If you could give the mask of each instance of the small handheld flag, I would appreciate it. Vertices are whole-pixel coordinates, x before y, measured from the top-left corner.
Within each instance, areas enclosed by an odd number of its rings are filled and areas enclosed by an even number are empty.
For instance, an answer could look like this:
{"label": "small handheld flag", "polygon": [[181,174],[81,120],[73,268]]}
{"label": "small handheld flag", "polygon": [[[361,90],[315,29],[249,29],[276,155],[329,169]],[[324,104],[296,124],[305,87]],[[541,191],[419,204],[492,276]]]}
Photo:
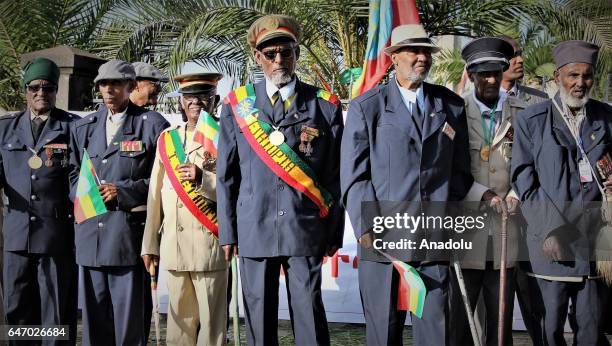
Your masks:
{"label": "small handheld flag", "polygon": [[409,311],[419,318],[422,317],[423,310],[426,293],[427,293],[425,285],[417,270],[410,265],[402,261],[396,259],[389,255],[379,251],[384,256],[391,261],[395,269],[399,272],[400,278],[398,286],[398,297],[397,308],[398,310]]}
{"label": "small handheld flag", "polygon": [[193,141],[199,143],[203,146],[205,151],[209,152],[213,157],[217,158],[217,149],[219,133],[219,126],[213,117],[206,111],[202,110],[196,126],[195,132],[193,137]]}
{"label": "small handheld flag", "polygon": [[90,218],[101,215],[107,212],[107,210],[101,195],[98,189],[98,179],[92,163],[86,150],[84,150],[77,187],[76,195],[74,201],[74,213],[76,222],[80,223]]}

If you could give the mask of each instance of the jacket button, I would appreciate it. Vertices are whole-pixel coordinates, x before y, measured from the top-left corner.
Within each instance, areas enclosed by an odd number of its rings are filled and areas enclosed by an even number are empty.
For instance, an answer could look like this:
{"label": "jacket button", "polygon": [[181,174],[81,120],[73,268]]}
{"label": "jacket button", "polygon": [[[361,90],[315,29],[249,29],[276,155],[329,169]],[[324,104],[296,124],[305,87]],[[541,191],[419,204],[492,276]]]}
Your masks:
{"label": "jacket button", "polygon": [[178,203],[177,207],[178,205],[178,208],[182,208],[183,206],[183,204],[182,203]]}
{"label": "jacket button", "polygon": [[31,180],[36,180],[37,178],[37,176],[33,174],[32,176],[31,174]]}
{"label": "jacket button", "polygon": [[178,231],[181,232],[183,231],[183,227],[179,225],[177,228]]}
{"label": "jacket button", "polygon": [[34,216],[30,216],[30,221],[34,222],[35,221],[38,219]]}
{"label": "jacket button", "polygon": [[278,212],[279,217],[280,216],[281,216],[285,215],[285,211],[281,210]]}
{"label": "jacket button", "polygon": [[104,223],[100,222],[99,224],[98,222],[98,228],[103,228],[104,227]]}
{"label": "jacket button", "polygon": [[37,196],[33,194],[32,196],[31,194],[31,200],[35,201],[36,199],[37,201]]}
{"label": "jacket button", "polygon": [[104,164],[108,163],[107,162],[107,159],[103,159],[101,162]]}
{"label": "jacket button", "polygon": [[494,168],[490,168],[490,173],[494,173],[493,174],[496,172],[496,169]]}
{"label": "jacket button", "polygon": [[284,186],[283,185],[279,185],[278,188],[281,192],[282,191],[284,190]]}

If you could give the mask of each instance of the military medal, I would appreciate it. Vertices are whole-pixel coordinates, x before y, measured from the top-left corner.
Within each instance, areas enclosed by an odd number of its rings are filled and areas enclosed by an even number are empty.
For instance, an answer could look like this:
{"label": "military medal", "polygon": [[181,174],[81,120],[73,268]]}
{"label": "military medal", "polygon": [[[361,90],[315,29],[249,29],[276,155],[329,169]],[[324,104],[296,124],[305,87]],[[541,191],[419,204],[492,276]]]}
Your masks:
{"label": "military medal", "polygon": [[305,156],[310,157],[313,152],[312,142],[315,138],[319,136],[319,130],[308,126],[304,125],[301,129],[299,151],[305,154]]}
{"label": "military medal", "polygon": [[486,145],[482,147],[480,151],[480,157],[482,161],[489,161],[490,151],[490,146],[488,145]]}
{"label": "military medal", "polygon": [[43,163],[42,159],[38,156],[35,154],[28,159],[28,166],[33,169],[38,169],[42,167]]}
{"label": "military medal", "polygon": [[53,153],[53,149],[51,148],[46,148],[45,150],[47,157],[47,158],[44,163],[46,167],[52,167],[53,165],[52,157]]}
{"label": "military medal", "polygon": [[278,146],[284,143],[285,139],[284,134],[277,130],[274,130],[269,136],[269,140],[271,144]]}

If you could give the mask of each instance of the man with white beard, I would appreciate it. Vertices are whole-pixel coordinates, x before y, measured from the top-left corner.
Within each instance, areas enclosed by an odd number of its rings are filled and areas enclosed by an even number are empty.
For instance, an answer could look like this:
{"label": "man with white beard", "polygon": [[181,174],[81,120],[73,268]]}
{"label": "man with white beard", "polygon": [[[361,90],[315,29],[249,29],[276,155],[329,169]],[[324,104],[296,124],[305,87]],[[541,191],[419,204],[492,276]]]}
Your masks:
{"label": "man with white beard", "polygon": [[554,98],[530,107],[518,114],[514,126],[515,130],[511,172],[514,189],[522,202],[521,209],[528,224],[526,237],[530,260],[529,285],[536,317],[540,321],[536,326],[534,344],[565,345],[563,331],[570,299],[575,307],[574,343],[592,345],[603,339],[603,307],[605,302],[606,286],[597,275],[595,263],[592,257],[593,245],[602,223],[599,202],[603,193],[612,193],[612,179],[608,176],[602,177],[597,167],[611,164],[605,158],[612,146],[612,107],[590,98],[599,46],[583,41],[566,41],[557,45],[553,51],[556,68],[554,76],[560,90]]}

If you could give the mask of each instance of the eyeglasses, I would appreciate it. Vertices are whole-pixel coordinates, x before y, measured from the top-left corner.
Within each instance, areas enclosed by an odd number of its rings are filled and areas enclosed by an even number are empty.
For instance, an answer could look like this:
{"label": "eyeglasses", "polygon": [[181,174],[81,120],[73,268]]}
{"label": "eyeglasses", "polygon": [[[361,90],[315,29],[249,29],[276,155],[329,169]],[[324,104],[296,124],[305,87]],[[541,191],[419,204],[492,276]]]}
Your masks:
{"label": "eyeglasses", "polygon": [[57,87],[54,85],[48,84],[44,85],[38,85],[40,84],[35,85],[28,85],[26,86],[29,92],[36,93],[41,90],[46,93],[51,93],[56,91]]}
{"label": "eyeglasses", "polygon": [[182,96],[185,101],[190,102],[198,102],[207,103],[211,102],[215,95],[211,95],[205,94],[207,95],[201,94],[188,94]]}
{"label": "eyeglasses", "polygon": [[260,51],[266,58],[267,59],[271,61],[275,60],[277,54],[280,54],[281,58],[286,59],[292,57],[294,53],[294,49],[292,48],[287,48],[283,49],[278,49],[274,50]]}

